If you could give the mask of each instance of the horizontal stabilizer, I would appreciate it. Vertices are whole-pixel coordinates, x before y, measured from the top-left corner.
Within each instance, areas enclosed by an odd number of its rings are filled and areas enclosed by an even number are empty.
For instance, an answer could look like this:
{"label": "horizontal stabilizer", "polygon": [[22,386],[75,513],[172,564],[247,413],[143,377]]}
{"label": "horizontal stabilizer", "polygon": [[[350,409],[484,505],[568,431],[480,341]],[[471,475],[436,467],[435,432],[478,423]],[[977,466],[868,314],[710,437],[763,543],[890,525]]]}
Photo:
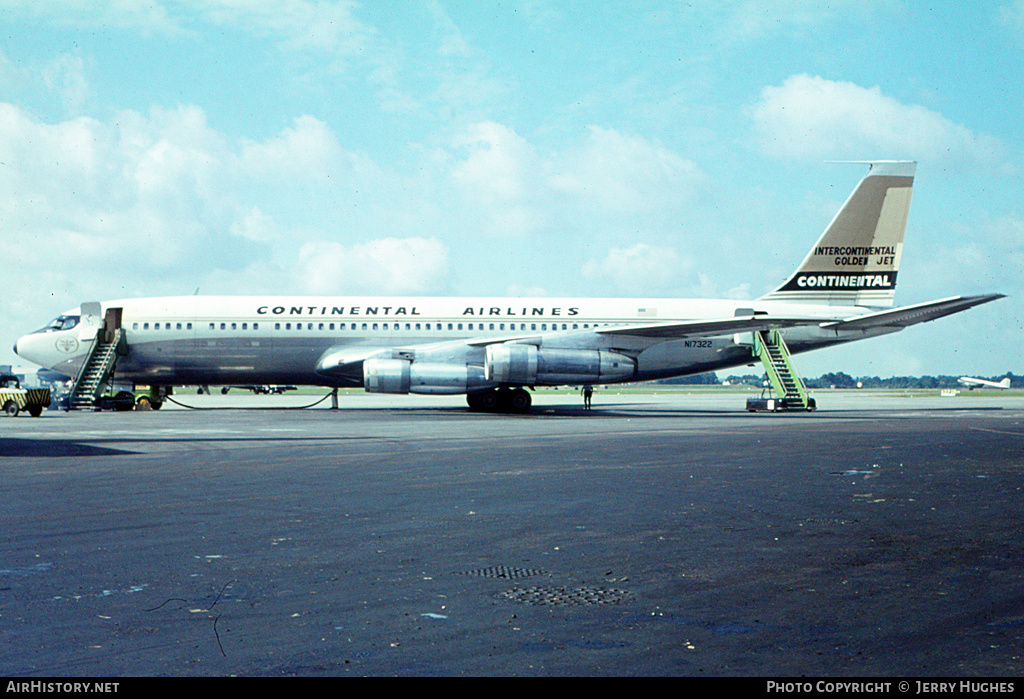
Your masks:
{"label": "horizontal stabilizer", "polygon": [[840,331],[844,330],[867,329],[883,327],[901,328],[933,320],[965,310],[969,308],[1002,298],[1004,294],[989,294],[969,297],[960,296],[862,315],[844,320],[824,323],[820,326],[825,329]]}

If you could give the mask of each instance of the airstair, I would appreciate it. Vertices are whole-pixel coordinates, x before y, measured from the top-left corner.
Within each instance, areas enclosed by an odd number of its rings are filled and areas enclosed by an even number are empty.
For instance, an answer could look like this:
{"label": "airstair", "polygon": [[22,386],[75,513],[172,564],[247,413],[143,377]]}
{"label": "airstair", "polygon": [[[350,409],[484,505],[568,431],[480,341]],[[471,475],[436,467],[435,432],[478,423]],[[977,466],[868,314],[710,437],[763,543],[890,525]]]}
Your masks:
{"label": "airstair", "polygon": [[69,396],[68,410],[91,409],[95,401],[106,389],[115,367],[124,330],[120,328],[107,332],[100,328],[92,349],[79,371]]}
{"label": "airstair", "polygon": [[760,359],[764,367],[775,395],[775,399],[747,399],[747,409],[751,411],[759,410],[812,410],[816,407],[814,399],[809,397],[803,382],[792,364],[791,357],[780,332],[776,330],[767,330],[754,333],[753,353]]}

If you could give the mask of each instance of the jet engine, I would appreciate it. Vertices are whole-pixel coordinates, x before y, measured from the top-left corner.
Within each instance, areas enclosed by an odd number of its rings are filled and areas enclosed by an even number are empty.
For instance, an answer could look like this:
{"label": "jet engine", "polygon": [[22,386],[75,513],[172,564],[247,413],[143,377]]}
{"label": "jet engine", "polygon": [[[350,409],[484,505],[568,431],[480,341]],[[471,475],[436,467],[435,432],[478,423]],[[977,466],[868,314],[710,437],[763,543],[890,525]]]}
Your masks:
{"label": "jet engine", "polygon": [[399,394],[461,394],[473,389],[481,389],[493,385],[485,381],[482,368],[463,364],[412,361],[407,359],[374,357],[367,359],[363,362],[364,387],[367,392]]}
{"label": "jet engine", "polygon": [[619,353],[601,350],[543,349],[531,344],[496,344],[485,347],[484,379],[497,383],[527,385],[557,385],[579,383],[596,383],[626,380],[634,376],[636,367],[635,359]]}

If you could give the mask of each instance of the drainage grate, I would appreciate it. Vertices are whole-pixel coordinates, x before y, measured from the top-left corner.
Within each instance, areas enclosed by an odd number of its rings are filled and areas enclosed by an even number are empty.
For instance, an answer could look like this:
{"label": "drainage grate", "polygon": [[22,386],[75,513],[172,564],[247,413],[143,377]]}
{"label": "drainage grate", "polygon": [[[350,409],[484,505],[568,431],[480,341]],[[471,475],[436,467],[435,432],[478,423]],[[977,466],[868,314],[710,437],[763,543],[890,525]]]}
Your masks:
{"label": "drainage grate", "polygon": [[631,593],[621,589],[583,586],[571,588],[563,587],[540,587],[536,587],[514,589],[499,593],[497,597],[534,605],[579,605],[618,604],[631,597]]}
{"label": "drainage grate", "polygon": [[503,566],[499,565],[481,569],[465,571],[461,574],[474,576],[504,579],[515,579],[547,574],[547,571],[539,569],[531,569]]}

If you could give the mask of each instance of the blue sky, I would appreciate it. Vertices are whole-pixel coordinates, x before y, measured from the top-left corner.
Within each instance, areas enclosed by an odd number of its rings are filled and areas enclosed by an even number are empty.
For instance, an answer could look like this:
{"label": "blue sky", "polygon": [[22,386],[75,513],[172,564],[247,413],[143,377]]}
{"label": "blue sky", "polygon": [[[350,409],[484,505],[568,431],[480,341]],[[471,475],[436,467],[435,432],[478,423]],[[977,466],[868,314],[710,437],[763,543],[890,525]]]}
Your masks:
{"label": "blue sky", "polygon": [[0,306],[0,363],[19,363],[10,349],[15,338],[83,301],[148,295],[203,294],[357,294],[756,297],[774,288],[797,265],[865,171],[829,160],[911,159],[919,162],[897,295],[900,305],[960,294],[1002,292],[1010,298],[888,337],[808,355],[799,361],[807,377],[833,370],[862,375],[1022,373],[1024,238],[1021,117],[1024,113],[1024,0],[980,2],[765,2],[373,1],[124,0],[104,4],[80,0],[0,0],[0,237],[8,264]]}

